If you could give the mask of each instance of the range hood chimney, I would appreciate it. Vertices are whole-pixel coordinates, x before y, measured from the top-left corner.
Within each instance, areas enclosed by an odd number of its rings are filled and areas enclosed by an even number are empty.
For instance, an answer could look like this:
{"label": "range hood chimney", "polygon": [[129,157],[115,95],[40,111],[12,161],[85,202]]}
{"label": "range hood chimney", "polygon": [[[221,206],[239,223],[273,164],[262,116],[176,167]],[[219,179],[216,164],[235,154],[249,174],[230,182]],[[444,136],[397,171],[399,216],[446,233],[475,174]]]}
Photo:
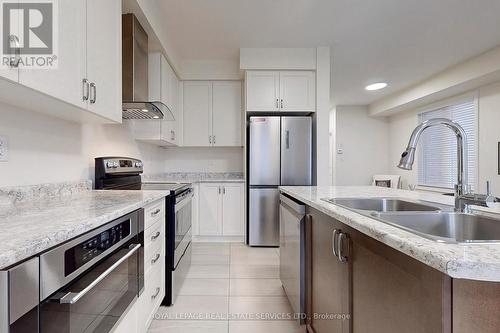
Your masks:
{"label": "range hood chimney", "polygon": [[134,14],[122,14],[122,101],[123,119],[157,119],[174,120],[174,117],[170,109],[161,101],[149,101],[148,78],[148,38],[147,34],[137,19]]}

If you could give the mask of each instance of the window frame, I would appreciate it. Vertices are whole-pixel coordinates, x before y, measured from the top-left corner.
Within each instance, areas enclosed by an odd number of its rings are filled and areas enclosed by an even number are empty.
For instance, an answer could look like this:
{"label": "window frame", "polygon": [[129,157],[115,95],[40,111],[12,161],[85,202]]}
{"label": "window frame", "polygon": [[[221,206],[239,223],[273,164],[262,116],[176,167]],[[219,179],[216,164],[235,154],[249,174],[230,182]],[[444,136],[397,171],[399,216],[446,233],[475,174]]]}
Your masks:
{"label": "window frame", "polygon": [[[473,179],[468,180],[473,189],[477,189],[479,182],[479,171],[480,167],[479,162],[479,124],[480,120],[479,105],[479,91],[475,90],[476,91],[469,92],[442,100],[416,109],[417,126],[420,124],[420,115],[427,112],[436,111],[443,108],[449,107],[472,100],[474,107],[474,111],[476,119],[475,129],[476,137],[474,144],[475,152],[474,157],[476,164],[475,172],[473,174]],[[420,185],[419,173],[416,169],[416,189],[431,191],[442,193],[448,193],[455,190],[452,188],[424,185]],[[421,157],[421,153],[417,153],[417,165],[419,168],[419,162]]]}

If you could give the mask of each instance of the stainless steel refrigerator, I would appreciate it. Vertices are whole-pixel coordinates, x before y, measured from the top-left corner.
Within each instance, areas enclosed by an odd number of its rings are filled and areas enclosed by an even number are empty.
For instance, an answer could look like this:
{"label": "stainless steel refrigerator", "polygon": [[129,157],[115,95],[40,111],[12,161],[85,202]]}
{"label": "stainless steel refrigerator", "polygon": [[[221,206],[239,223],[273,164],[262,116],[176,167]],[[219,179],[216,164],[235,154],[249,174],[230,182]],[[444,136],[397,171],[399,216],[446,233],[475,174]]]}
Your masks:
{"label": "stainless steel refrigerator", "polygon": [[249,141],[248,170],[249,190],[248,219],[249,223],[248,236],[249,246],[279,246],[279,193],[278,186],[283,185],[312,185],[312,127],[311,118],[299,116],[293,117],[268,116],[262,117],[256,116],[249,119]]}

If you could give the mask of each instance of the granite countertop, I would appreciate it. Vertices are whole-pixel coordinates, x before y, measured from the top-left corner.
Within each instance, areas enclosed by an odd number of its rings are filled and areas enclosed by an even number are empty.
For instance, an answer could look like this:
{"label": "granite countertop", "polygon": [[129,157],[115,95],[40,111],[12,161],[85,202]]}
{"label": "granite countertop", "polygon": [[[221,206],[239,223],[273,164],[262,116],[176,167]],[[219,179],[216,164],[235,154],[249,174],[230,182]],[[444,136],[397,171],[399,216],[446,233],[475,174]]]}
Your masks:
{"label": "granite countertop", "polygon": [[[358,187],[336,187],[330,186],[308,187],[295,187],[285,186],[280,188],[281,191],[367,235],[454,278],[500,282],[500,244],[461,244],[439,243],[341,207],[321,200],[321,198],[376,197],[395,197],[434,202],[447,205],[453,205],[455,198],[433,193],[392,189],[368,186]],[[477,213],[500,214],[500,208],[497,206],[492,208],[473,207]]]}
{"label": "granite countertop", "polygon": [[76,190],[70,186],[66,186],[63,194],[57,190],[49,190],[43,186],[38,186],[35,191],[20,191],[0,189],[0,270],[5,268],[91,230],[168,195],[167,191],[93,191],[87,187]]}
{"label": "granite countertop", "polygon": [[221,182],[236,182],[240,183],[245,182],[243,175],[243,173],[239,172],[168,172],[170,173],[165,173],[149,175],[142,175],[142,183],[198,183]]}

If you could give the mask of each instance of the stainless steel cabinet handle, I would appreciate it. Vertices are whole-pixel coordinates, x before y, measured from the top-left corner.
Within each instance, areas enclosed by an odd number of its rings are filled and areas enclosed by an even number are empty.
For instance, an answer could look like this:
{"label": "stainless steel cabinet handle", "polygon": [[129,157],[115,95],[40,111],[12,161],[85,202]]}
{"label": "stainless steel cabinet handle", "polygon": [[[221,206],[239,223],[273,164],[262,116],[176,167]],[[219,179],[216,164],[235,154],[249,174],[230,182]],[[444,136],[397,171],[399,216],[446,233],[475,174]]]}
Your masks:
{"label": "stainless steel cabinet handle", "polygon": [[84,296],[92,289],[110,274],[119,266],[135,253],[137,251],[141,248],[141,244],[133,244],[129,246],[129,251],[122,257],[95,279],[86,287],[78,293],[69,292],[58,300],[60,304],[74,304]]}
{"label": "stainless steel cabinet handle", "polygon": [[223,194],[225,195],[226,194],[225,187],[224,185],[223,190]]}
{"label": "stainless steel cabinet handle", "polygon": [[[350,250],[350,246],[348,240],[348,235],[344,233],[340,232],[340,234],[338,236],[338,251],[337,249],[338,255],[338,259],[343,263],[347,263],[348,260],[348,254]],[[344,255],[344,240],[348,241],[346,243],[347,251],[346,253],[347,255]]]}
{"label": "stainless steel cabinet handle", "polygon": [[279,107],[279,100],[277,97],[276,102],[276,109],[280,108]]}
{"label": "stainless steel cabinet handle", "polygon": [[175,140],[175,133],[172,129],[171,132],[171,140]]}
{"label": "stainless steel cabinet handle", "polygon": [[161,209],[157,208],[159,209],[154,210],[156,211],[151,212],[151,216],[153,217],[157,215],[157,214],[161,212]]}
{"label": "stainless steel cabinet handle", "polygon": [[221,187],[218,187],[218,194],[221,194]]}
{"label": "stainless steel cabinet handle", "polygon": [[159,259],[160,258],[160,254],[158,252],[155,257],[151,260],[151,264],[155,264]]}
{"label": "stainless steel cabinet handle", "polygon": [[216,137],[214,134],[213,139],[213,144],[217,143],[216,142]]}
{"label": "stainless steel cabinet handle", "polygon": [[159,237],[161,233],[159,231],[154,234],[156,235],[151,236],[151,241],[154,241]]}
{"label": "stainless steel cabinet handle", "polygon": [[339,231],[338,229],[334,229],[332,235],[332,251],[334,256],[338,258],[337,248],[338,248],[337,242],[338,238]]}
{"label": "stainless steel cabinet handle", "polygon": [[156,289],[155,295],[154,293],[151,297],[152,299],[156,299],[156,298],[159,294],[161,289],[158,287]]}
{"label": "stainless steel cabinet handle", "polygon": [[89,86],[89,82],[88,80],[84,78],[82,81],[82,96],[83,101],[87,101],[89,98],[89,92],[90,90]]}
{"label": "stainless steel cabinet handle", "polygon": [[209,136],[209,144],[212,144],[212,136]]}
{"label": "stainless steel cabinet handle", "polygon": [[280,108],[283,109],[284,107],[283,99],[281,99],[281,103]]}
{"label": "stainless steel cabinet handle", "polygon": [[285,139],[286,145],[286,149],[289,149],[290,147],[290,143],[289,132],[287,129],[285,132]]}
{"label": "stainless steel cabinet handle", "polygon": [[96,84],[92,82],[91,84],[90,82],[90,103],[95,105],[97,97],[96,94]]}

